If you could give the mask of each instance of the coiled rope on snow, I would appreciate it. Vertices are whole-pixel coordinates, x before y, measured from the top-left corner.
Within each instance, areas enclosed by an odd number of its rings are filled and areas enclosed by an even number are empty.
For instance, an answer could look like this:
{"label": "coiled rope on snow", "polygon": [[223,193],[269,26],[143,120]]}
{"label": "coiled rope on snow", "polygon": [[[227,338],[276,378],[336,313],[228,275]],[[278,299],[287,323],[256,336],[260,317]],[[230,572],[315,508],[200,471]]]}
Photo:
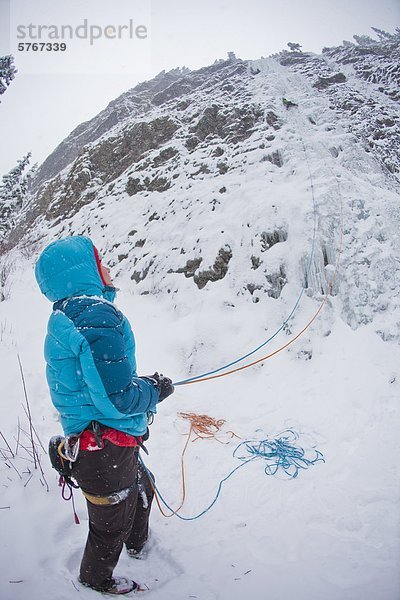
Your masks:
{"label": "coiled rope on snow", "polygon": [[[219,482],[215,496],[208,506],[196,515],[189,517],[185,517],[179,514],[186,497],[186,491],[184,465],[184,456],[192,433],[195,432],[197,437],[193,441],[197,439],[207,439],[216,438],[216,434],[220,432],[224,420],[216,420],[206,415],[197,415],[193,413],[180,413],[181,417],[190,421],[191,425],[181,457],[182,489],[182,498],[177,508],[172,508],[162,495],[152,475],[139,454],[139,458],[148,476],[153,489],[158,507],[162,515],[168,518],[174,516],[185,521],[196,520],[208,512],[214,505],[220,496],[223,484],[237,471],[242,467],[251,462],[259,459],[265,461],[264,471],[265,475],[270,476],[280,475],[285,479],[295,479],[301,470],[305,470],[321,461],[325,462],[322,453],[314,448],[307,451],[296,444],[299,434],[293,429],[287,429],[276,435],[262,440],[247,440],[240,443],[233,452],[232,456],[239,460],[240,464],[233,469]],[[171,512],[169,514],[165,512],[162,505]],[[227,432],[232,436],[240,437],[232,432]]]}

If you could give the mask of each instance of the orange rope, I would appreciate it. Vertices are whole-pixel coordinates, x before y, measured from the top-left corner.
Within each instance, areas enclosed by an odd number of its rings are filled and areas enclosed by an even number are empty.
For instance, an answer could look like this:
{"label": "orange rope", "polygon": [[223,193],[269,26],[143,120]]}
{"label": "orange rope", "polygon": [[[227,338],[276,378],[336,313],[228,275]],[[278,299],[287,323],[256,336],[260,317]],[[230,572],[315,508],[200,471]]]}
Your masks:
{"label": "orange rope", "polygon": [[[181,412],[177,415],[190,422],[190,427],[184,447],[181,454],[181,468],[182,496],[179,506],[170,514],[166,514],[163,509],[159,500],[157,492],[151,478],[149,478],[151,486],[153,490],[158,507],[163,516],[169,518],[177,514],[183,506],[186,496],[186,488],[184,462],[184,456],[193,432],[197,436],[192,440],[193,442],[199,439],[215,439],[219,442],[224,443],[215,436],[226,422],[222,419],[218,420],[206,415],[198,415],[194,413],[185,413]],[[232,436],[239,437],[231,431],[227,432]]]}
{"label": "orange rope", "polygon": [[183,506],[186,496],[185,470],[184,469],[184,457],[192,432],[192,428],[190,428],[183,450],[181,454],[181,471],[182,491],[182,495],[181,500],[179,505],[171,514],[167,514],[164,512],[159,500],[158,495],[152,480],[149,478],[151,486],[152,487],[157,504],[160,511],[163,516],[169,518],[173,516],[178,513]]}

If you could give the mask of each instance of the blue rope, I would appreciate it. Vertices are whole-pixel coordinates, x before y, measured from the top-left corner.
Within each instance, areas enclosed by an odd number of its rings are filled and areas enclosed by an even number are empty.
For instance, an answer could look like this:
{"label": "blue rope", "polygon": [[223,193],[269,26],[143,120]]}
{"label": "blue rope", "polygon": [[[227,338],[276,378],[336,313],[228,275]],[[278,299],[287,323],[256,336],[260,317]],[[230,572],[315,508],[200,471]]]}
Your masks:
{"label": "blue rope", "polygon": [[[175,386],[183,385],[217,373],[230,367],[244,360],[254,354],[273,340],[285,327],[297,309],[299,305],[305,290],[303,286],[292,310],[279,328],[266,340],[254,349],[246,354],[218,368],[192,377],[175,382],[172,383]],[[302,139],[301,140],[309,173],[311,191],[313,206],[313,218],[314,216],[313,231],[312,246],[306,270],[306,278],[308,281],[314,256],[317,226],[317,216],[315,196],[314,185],[310,167],[304,143]]]}
{"label": "blue rope", "polygon": [[[264,469],[264,474],[275,476],[279,470],[283,471],[285,479],[293,479],[297,477],[300,469],[306,469],[320,461],[325,462],[322,453],[314,449],[307,451],[293,444],[299,438],[299,434],[293,430],[289,429],[269,439],[258,441],[245,441],[239,444],[235,449],[232,455],[242,462],[237,466],[225,477],[220,481],[215,495],[213,500],[206,508],[196,515],[191,517],[184,517],[177,513],[173,515],[184,521],[192,521],[198,519],[210,510],[219,498],[222,488],[223,483],[229,479],[232,475],[242,467],[256,459],[261,458],[268,462]],[[144,463],[141,456],[139,456],[140,461],[152,483],[160,499],[167,509],[174,513],[174,509],[169,506],[157,487],[153,476]],[[241,448],[248,454],[238,455]]]}
{"label": "blue rope", "polygon": [[[298,476],[300,469],[306,469],[320,461],[325,462],[322,453],[314,449],[307,451],[293,444],[299,437],[299,433],[291,429],[288,429],[273,438],[260,441],[245,441],[238,445],[233,454],[237,458],[242,461],[248,461],[248,455],[263,459],[267,462],[264,471],[266,475],[276,475],[280,469],[283,472],[284,478],[293,479]],[[239,455],[239,452],[242,447],[247,454]]]}
{"label": "blue rope", "polygon": [[145,465],[142,458],[140,456],[140,460],[147,474],[150,478],[155,489],[160,499],[167,509],[171,511],[177,517],[182,520],[186,521],[190,521],[198,519],[206,513],[213,507],[217,500],[220,494],[222,487],[223,483],[231,477],[238,469],[242,467],[246,464],[254,459],[254,457],[242,463],[236,467],[223,479],[219,483],[216,495],[210,504],[202,511],[196,515],[192,517],[184,517],[177,513],[174,513],[174,509],[170,507],[166,500],[163,497],[155,483],[154,478]]}

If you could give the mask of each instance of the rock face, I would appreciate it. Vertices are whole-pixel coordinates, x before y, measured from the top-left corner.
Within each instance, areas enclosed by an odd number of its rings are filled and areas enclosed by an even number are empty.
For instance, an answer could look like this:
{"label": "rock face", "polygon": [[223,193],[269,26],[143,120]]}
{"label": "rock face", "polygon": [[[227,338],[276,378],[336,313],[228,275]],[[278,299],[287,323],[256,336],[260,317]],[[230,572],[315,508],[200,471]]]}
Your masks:
{"label": "rock face", "polygon": [[32,189],[37,190],[41,184],[55,176],[78,156],[82,148],[88,144],[96,141],[104,134],[108,133],[115,125],[119,125],[126,120],[130,121],[140,117],[148,112],[155,97],[166,88],[185,74],[186,69],[175,69],[166,73],[162,72],[152,80],[139,84],[110,103],[105,110],[89,121],[81,124],[54,150],[39,168]]}
{"label": "rock face", "polygon": [[346,76],[342,73],[340,72],[328,77],[320,77],[317,82],[313,84],[313,88],[314,87],[320,90],[328,87],[333,84],[346,82],[347,80]]}
{"label": "rock face", "polygon": [[[399,302],[394,293],[400,277],[398,254],[400,167],[400,139],[398,101],[400,97],[399,36],[366,45],[345,43],[337,48],[325,48],[321,55],[285,51],[271,58],[245,62],[233,57],[196,71],[177,69],[161,74],[123,94],[93,119],[75,129],[42,164],[33,180],[30,198],[8,243],[38,244],[61,235],[84,234],[94,237],[118,276],[128,275],[138,294],[170,294],[177,304],[182,289],[197,296],[218,289],[230,307],[241,301],[289,308],[303,286],[309,297],[329,293],[343,296],[343,316],[352,327],[373,321],[384,340],[400,334],[385,330],[383,315],[386,310],[399,313]],[[283,96],[294,103],[288,110],[282,102]],[[340,278],[337,274],[337,259],[341,258]]]}
{"label": "rock face", "polygon": [[185,277],[193,277],[194,281],[197,285],[198,289],[204,288],[209,281],[214,282],[224,278],[228,270],[229,262],[232,257],[232,252],[229,246],[220,249],[214,262],[211,268],[204,270],[200,270],[200,266],[202,262],[202,258],[192,260],[188,260],[186,264],[183,268],[179,268],[176,272],[185,274]]}

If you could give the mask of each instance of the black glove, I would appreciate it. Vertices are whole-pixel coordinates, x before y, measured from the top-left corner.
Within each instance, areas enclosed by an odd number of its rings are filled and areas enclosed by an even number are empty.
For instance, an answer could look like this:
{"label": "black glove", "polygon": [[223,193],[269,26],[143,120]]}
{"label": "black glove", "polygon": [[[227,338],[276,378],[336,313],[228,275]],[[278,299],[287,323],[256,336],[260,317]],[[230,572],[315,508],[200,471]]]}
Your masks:
{"label": "black glove", "polygon": [[166,398],[174,392],[174,387],[172,383],[172,380],[162,374],[156,372],[151,376],[147,376],[142,378],[149,380],[155,386],[159,393],[159,402],[163,401]]}

